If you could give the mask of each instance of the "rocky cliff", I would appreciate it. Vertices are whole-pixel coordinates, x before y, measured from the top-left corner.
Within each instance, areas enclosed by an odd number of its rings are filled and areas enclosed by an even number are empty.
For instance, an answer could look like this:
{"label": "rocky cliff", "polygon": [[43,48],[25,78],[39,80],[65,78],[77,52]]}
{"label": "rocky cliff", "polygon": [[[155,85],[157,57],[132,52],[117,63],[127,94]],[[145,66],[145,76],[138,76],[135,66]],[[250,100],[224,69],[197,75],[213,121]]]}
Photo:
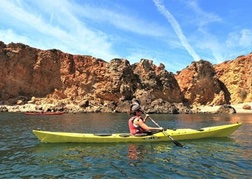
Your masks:
{"label": "rocky cliff", "polygon": [[[66,54],[58,50],[41,50],[33,48],[23,44],[16,44],[12,43],[7,45],[0,43],[0,86],[1,94],[0,98],[3,104],[7,105],[28,103],[43,104],[52,104],[65,107],[72,108],[79,106],[84,110],[98,112],[110,112],[114,111],[125,112],[128,110],[130,101],[134,98],[139,98],[142,102],[142,106],[151,112],[169,112],[173,103],[178,103],[182,101],[183,97],[178,84],[173,74],[166,71],[163,65],[157,66],[153,64],[151,60],[143,59],[138,63],[131,65],[127,59],[113,59],[109,62],[104,61],[90,56]],[[168,107],[161,108],[159,104],[164,104]]]}
{"label": "rocky cliff", "polygon": [[252,102],[252,54],[250,54],[246,56],[243,55],[238,57],[234,60],[225,62],[220,64],[214,65],[214,68],[216,72],[216,77],[224,84],[228,91],[228,93],[230,97],[230,101],[233,105],[234,104],[245,102]]}
{"label": "rocky cliff", "polygon": [[161,64],[157,67],[151,60],[145,59],[141,59],[139,63],[130,64],[128,60],[116,58],[108,62],[91,56],[81,55],[73,55],[62,52],[58,50],[42,50],[30,47],[24,44],[16,43],[5,44],[0,41],[0,96],[1,104],[13,105],[14,104],[23,104],[27,103],[39,105],[50,104],[63,109],[92,112],[126,112],[133,98],[141,99],[142,105],[147,112],[160,113],[169,113],[188,112],[187,106],[194,104],[227,104],[235,102],[251,101],[251,55],[239,57],[235,60],[215,65],[203,60],[191,64],[176,75],[165,70],[165,66]]}
{"label": "rocky cliff", "polygon": [[252,54],[245,56],[240,56],[233,60],[227,61],[220,64],[214,65],[207,61],[201,60],[197,62],[193,62],[188,66],[177,74],[176,77],[182,92],[185,98],[190,104],[201,105],[211,105],[234,104],[252,101],[252,86],[251,82],[252,76]]}
{"label": "rocky cliff", "polygon": [[215,74],[215,70],[213,66],[210,62],[202,60],[198,61],[200,62],[192,62],[188,67],[184,69],[176,75],[176,78],[178,82],[186,100],[187,100],[189,104],[195,104],[195,105],[199,104],[204,105],[208,104],[212,105],[217,104],[225,104],[229,103],[230,100],[228,95],[228,91],[225,89],[225,85],[217,78]]}

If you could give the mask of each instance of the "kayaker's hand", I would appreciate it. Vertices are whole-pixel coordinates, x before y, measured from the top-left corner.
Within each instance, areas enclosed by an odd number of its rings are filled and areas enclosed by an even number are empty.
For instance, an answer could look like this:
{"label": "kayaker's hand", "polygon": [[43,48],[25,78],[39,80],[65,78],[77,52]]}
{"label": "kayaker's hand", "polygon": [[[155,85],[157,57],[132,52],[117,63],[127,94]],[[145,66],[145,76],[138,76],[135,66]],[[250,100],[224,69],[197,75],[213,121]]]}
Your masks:
{"label": "kayaker's hand", "polygon": [[164,131],[164,128],[160,127],[159,129],[160,131]]}

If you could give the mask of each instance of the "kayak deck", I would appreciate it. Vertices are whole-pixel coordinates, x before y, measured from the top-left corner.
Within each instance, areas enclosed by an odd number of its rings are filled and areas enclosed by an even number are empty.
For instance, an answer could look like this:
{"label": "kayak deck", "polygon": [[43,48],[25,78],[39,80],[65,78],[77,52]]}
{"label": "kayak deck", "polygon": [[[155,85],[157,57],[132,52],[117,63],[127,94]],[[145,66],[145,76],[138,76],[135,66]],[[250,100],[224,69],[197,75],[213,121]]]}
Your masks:
{"label": "kayak deck", "polygon": [[[132,135],[128,133],[106,134],[100,134],[82,133],[60,132],[53,132],[47,131],[33,130],[33,133],[39,138],[41,142],[46,143],[65,143],[69,142],[80,143],[102,143],[125,142],[149,142],[168,141],[172,140],[162,132],[154,133],[156,134],[142,136]],[[234,123],[236,124],[231,124],[216,126],[202,128],[198,130],[192,129],[177,129],[175,130],[167,129],[166,132],[168,134],[175,140],[187,140],[207,138],[222,137],[227,137],[233,133],[237,129],[243,124],[241,123]]]}

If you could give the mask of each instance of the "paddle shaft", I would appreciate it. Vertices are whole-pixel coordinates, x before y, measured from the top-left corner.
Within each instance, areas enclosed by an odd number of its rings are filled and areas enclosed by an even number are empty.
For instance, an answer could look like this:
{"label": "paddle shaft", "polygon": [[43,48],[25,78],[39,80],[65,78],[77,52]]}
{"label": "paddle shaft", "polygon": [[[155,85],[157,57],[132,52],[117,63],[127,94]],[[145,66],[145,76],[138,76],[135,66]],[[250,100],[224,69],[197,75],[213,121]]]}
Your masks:
{"label": "paddle shaft", "polygon": [[[165,130],[161,131],[165,134],[164,135],[170,138],[176,146],[183,147],[183,145],[177,141],[175,141]],[[157,123],[149,116],[149,117],[151,120],[156,126],[160,128],[159,124]]]}

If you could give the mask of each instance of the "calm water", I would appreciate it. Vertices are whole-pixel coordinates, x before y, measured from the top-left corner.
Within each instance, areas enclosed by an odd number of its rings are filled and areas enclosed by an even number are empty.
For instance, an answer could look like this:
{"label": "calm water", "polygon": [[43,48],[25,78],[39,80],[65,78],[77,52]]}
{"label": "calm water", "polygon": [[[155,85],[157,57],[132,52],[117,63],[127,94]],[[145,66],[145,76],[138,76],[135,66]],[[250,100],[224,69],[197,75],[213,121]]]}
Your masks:
{"label": "calm water", "polygon": [[[96,179],[115,178],[252,178],[252,115],[248,114],[222,115],[208,114],[186,115],[150,115],[158,123],[165,128],[193,128],[197,129],[203,127],[239,122],[244,124],[228,138],[185,141],[180,142],[185,146],[182,148],[177,147],[171,142],[147,143],[105,144],[43,144],[33,135],[32,130],[38,128],[43,130],[93,133],[104,132],[128,132],[127,124],[128,116],[125,114],[66,114],[59,116],[26,116],[20,113],[0,113],[0,178],[92,178]],[[148,125],[153,125],[149,121]]]}

